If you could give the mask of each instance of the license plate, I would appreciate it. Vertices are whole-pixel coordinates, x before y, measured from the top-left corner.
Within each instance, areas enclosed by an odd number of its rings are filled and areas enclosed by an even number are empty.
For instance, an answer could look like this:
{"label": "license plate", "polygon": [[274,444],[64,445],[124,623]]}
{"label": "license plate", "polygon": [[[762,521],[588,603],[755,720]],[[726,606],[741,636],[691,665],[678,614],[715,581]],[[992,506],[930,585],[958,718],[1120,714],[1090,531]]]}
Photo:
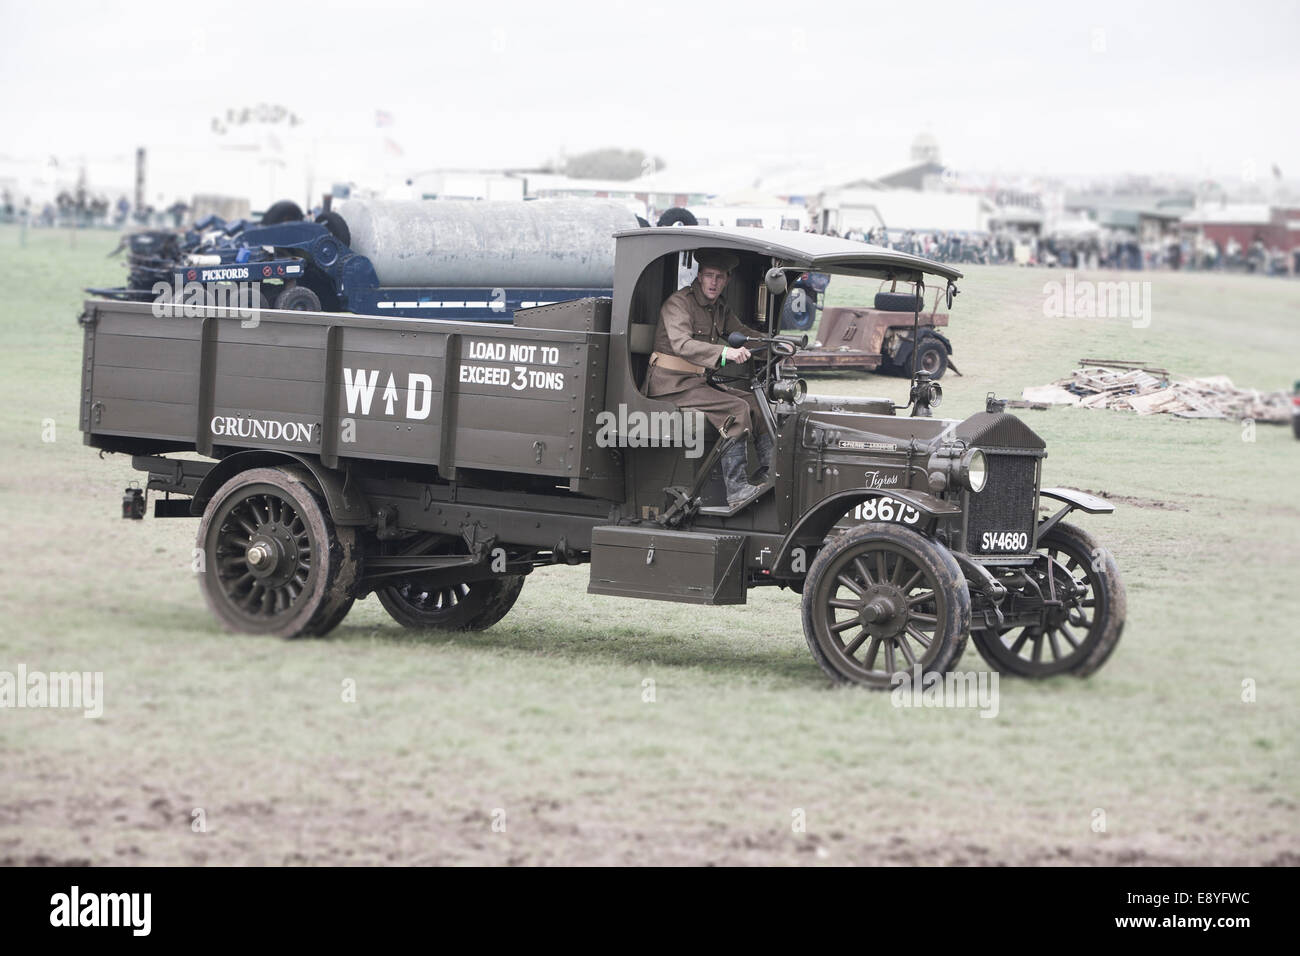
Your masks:
{"label": "license plate", "polygon": [[1028,533],[1023,531],[987,531],[982,533],[979,546],[980,552],[993,553],[1014,553],[1026,551],[1029,547],[1030,537]]}

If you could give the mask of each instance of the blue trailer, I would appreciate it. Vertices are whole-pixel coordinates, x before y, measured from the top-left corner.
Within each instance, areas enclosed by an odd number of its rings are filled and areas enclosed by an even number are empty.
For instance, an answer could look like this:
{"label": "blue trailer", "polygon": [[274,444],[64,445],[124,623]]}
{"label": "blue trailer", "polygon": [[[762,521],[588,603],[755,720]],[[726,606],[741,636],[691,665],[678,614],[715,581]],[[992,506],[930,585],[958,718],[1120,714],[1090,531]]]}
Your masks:
{"label": "blue trailer", "polygon": [[353,201],[310,221],[292,203],[277,203],[258,225],[242,219],[229,223],[210,216],[182,235],[161,231],[138,233],[126,239],[130,275],[124,288],[87,290],[111,298],[141,301],[156,300],[165,288],[175,294],[195,283],[204,289],[231,283],[258,283],[263,308],[510,323],[517,310],[578,299],[612,295],[614,233],[638,227],[635,215],[616,203],[599,200],[544,200],[531,202]]}

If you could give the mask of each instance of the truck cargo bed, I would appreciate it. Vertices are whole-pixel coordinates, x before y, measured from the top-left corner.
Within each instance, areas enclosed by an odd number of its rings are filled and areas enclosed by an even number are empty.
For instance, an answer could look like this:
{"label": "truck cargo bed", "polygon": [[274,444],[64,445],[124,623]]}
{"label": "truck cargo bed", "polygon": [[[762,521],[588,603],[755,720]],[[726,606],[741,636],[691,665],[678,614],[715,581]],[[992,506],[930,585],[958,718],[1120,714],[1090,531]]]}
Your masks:
{"label": "truck cargo bed", "polygon": [[552,477],[588,494],[622,485],[618,458],[593,442],[595,416],[604,406],[609,300],[586,299],[536,310],[530,327],[263,309],[256,322],[218,308],[196,318],[156,316],[153,303],[87,301],[81,320],[85,328],[81,422],[87,445],[138,454],[187,448],[214,458],[239,449],[267,448],[317,455],[331,468],[349,459],[386,460],[436,466],[443,477],[454,478],[457,469],[479,469]]}

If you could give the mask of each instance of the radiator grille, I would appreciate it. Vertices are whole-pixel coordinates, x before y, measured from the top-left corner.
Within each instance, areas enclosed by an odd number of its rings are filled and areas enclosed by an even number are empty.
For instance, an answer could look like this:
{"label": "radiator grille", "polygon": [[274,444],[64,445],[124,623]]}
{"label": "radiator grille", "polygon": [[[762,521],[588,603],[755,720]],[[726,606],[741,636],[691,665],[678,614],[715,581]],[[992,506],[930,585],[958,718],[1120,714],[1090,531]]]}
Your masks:
{"label": "radiator grille", "polygon": [[973,555],[1029,554],[1034,542],[1037,497],[1036,478],[1038,457],[1031,455],[1017,455],[986,453],[988,472],[986,485],[981,493],[968,493],[967,552]]}

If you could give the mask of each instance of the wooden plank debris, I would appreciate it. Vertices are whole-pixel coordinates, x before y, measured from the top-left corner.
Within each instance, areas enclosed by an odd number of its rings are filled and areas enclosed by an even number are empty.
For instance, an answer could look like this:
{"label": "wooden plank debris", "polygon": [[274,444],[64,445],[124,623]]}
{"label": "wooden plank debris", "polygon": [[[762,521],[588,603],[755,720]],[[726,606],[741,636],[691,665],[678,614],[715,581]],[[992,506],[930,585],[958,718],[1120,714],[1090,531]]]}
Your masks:
{"label": "wooden plank debris", "polygon": [[1024,388],[1021,399],[1036,404],[1076,404],[1084,407],[1131,411],[1139,415],[1170,414],[1185,418],[1223,418],[1285,424],[1291,420],[1290,396],[1282,391],[1263,393],[1255,389],[1239,389],[1226,376],[1218,375],[1175,381],[1167,370],[1148,363],[1128,360],[1081,359],[1079,365],[1068,377],[1047,385]]}

